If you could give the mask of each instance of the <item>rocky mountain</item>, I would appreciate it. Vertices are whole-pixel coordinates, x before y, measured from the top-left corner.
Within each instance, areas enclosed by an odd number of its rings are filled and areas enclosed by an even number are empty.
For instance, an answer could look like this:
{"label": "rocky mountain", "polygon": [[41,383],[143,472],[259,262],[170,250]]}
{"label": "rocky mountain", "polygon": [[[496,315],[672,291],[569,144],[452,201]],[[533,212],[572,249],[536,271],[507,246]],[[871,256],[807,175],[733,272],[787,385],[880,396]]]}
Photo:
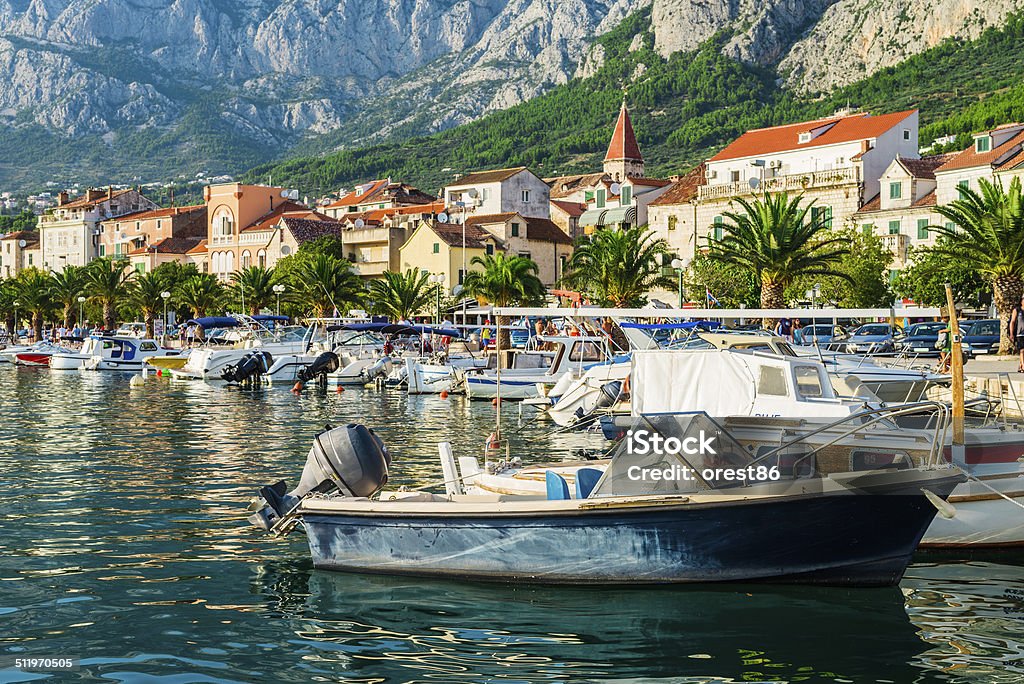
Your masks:
{"label": "rocky mountain", "polygon": [[[727,56],[775,69],[797,90],[821,91],[859,78],[951,37],[972,37],[1018,8],[1021,0],[909,0],[887,6],[866,0],[415,0],[0,0],[0,182],[64,173],[160,173],[152,157],[170,154],[180,171],[239,171],[236,167],[297,152],[311,153],[448,128],[531,98],[578,75],[594,74],[603,56],[591,39],[615,27],[630,13],[649,6],[656,50],[663,55],[693,49],[722,30],[731,33],[722,50]],[[124,157],[110,163],[110,152]]]}

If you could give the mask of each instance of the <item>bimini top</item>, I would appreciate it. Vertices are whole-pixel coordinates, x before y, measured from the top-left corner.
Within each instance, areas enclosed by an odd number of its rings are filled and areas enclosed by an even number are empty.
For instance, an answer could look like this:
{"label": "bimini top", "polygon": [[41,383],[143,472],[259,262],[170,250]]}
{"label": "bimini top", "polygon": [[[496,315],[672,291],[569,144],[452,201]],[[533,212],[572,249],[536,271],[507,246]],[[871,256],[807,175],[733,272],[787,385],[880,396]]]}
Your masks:
{"label": "bimini top", "polygon": [[362,332],[375,332],[387,335],[418,335],[427,334],[459,338],[463,337],[459,330],[438,328],[430,326],[396,323],[353,323],[349,324],[332,325],[327,327],[328,331],[346,330]]}
{"label": "bimini top", "polygon": [[720,328],[723,324],[718,321],[699,320],[695,321],[688,321],[676,323],[647,323],[625,322],[621,323],[619,327],[645,330],[690,330],[695,329],[714,330]]}
{"label": "bimini top", "polygon": [[282,315],[264,314],[258,314],[251,317],[253,321],[262,322],[266,321],[283,322],[287,322],[290,317]]}
{"label": "bimini top", "polygon": [[221,328],[236,327],[241,324],[236,318],[225,316],[213,316],[209,317],[203,317],[196,319],[189,319],[185,325],[197,325],[204,329],[213,328]]}

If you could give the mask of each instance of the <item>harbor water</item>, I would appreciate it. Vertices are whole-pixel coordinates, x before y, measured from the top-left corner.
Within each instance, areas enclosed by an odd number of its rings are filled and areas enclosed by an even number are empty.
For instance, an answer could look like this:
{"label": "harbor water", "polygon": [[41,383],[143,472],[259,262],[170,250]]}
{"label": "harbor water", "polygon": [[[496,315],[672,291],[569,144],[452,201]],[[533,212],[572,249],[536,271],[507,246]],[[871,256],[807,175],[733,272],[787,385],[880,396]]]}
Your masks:
{"label": "harbor water", "polygon": [[[312,570],[303,535],[273,540],[247,525],[245,507],[259,484],[298,477],[313,434],[327,424],[363,422],[378,430],[395,456],[391,485],[419,486],[439,479],[436,442],[451,441],[458,455],[478,454],[495,420],[491,404],[366,389],[294,395],[282,388],[242,390],[150,378],[132,387],[128,375],[49,371],[4,365],[0,374],[0,682],[37,681],[180,683],[187,682],[1017,682],[1024,681],[1024,555],[919,556],[899,587],[881,590],[735,585],[632,589],[523,587],[332,573]],[[550,460],[603,444],[593,435],[554,434],[551,423],[520,421],[515,406],[506,406],[504,430],[523,459]],[[20,672],[11,663],[24,656],[77,658],[77,670],[47,674]]]}

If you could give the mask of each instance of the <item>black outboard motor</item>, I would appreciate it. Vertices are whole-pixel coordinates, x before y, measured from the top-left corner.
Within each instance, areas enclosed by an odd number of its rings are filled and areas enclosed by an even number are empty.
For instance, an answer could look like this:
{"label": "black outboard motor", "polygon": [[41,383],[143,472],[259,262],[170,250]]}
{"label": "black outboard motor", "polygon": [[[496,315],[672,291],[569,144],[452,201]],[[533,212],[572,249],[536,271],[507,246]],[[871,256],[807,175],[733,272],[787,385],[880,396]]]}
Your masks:
{"label": "black outboard motor", "polygon": [[227,382],[240,384],[247,381],[257,379],[266,373],[273,363],[273,356],[267,351],[253,351],[241,358],[236,364],[226,366],[222,374],[221,378]]}
{"label": "black outboard motor", "polygon": [[297,379],[303,383],[308,382],[313,379],[336,371],[340,366],[340,359],[334,352],[328,351],[319,355],[310,365],[300,369],[297,375]]}
{"label": "black outboard motor", "polygon": [[349,424],[334,428],[329,426],[315,437],[297,487],[288,493],[285,481],[262,487],[251,509],[256,512],[248,519],[253,525],[272,532],[285,515],[294,509],[306,494],[337,491],[347,497],[370,497],[386,484],[391,460],[389,452],[382,441],[372,430],[361,424]]}

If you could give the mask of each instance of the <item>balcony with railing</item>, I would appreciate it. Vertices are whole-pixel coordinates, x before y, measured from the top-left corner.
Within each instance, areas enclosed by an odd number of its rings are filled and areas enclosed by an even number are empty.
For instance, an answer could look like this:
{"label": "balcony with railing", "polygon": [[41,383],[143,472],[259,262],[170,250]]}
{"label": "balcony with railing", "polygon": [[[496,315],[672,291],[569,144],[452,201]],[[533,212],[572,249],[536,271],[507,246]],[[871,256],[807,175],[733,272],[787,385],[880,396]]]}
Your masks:
{"label": "balcony with railing", "polygon": [[819,189],[859,183],[860,181],[859,167],[853,166],[805,173],[780,175],[765,178],[758,183],[756,188],[752,188],[749,181],[710,184],[698,187],[698,201],[709,201],[765,192],[786,192],[797,193],[812,189]]}
{"label": "balcony with railing", "polygon": [[888,234],[881,236],[883,246],[894,255],[897,267],[905,264],[907,260],[910,238],[905,234],[899,232],[894,234]]}
{"label": "balcony with railing", "polygon": [[380,276],[389,269],[390,262],[387,260],[376,260],[374,261],[357,261],[353,263],[354,268],[359,275],[365,277],[371,277]]}

